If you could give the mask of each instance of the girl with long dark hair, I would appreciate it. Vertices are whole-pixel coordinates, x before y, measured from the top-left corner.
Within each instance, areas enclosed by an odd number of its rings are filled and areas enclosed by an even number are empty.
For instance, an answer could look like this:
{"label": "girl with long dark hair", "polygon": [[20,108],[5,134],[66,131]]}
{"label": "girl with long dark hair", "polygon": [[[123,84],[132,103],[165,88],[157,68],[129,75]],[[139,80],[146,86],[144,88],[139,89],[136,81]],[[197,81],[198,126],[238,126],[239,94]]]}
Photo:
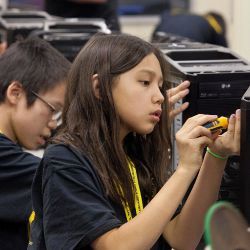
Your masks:
{"label": "girl with long dark hair", "polygon": [[[166,91],[169,87],[166,81],[167,67],[164,55],[151,44],[131,35],[94,35],[77,56],[69,75],[63,117],[62,127],[46,151],[35,178],[32,191],[35,216],[31,229],[31,241],[28,249],[124,249],[128,250],[137,249],[194,249],[202,236],[203,220],[208,207],[216,200],[227,157],[232,154],[239,154],[239,111],[230,116],[228,131],[219,137],[219,132],[213,134],[202,125],[215,120],[218,116],[200,114],[188,119],[176,135],[176,139],[179,151],[179,163],[173,174],[170,169],[171,149],[169,112]],[[195,180],[194,185],[182,209],[178,209],[190,185]],[[208,145],[209,149],[203,161],[203,151]]]}

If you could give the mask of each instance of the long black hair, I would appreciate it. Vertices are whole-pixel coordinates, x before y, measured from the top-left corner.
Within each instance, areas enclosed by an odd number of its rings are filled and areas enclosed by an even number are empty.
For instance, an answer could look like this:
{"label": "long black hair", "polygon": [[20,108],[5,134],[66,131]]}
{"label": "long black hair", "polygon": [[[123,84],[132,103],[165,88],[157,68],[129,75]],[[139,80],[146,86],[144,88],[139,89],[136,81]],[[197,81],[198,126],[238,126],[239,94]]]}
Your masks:
{"label": "long black hair", "polygon": [[[129,35],[121,34],[102,35],[98,34],[91,38],[81,51],[75,60],[71,69],[69,76],[66,94],[65,105],[63,112],[63,124],[57,136],[55,137],[54,142],[62,142],[77,148],[83,152],[92,162],[103,183],[107,196],[119,204],[123,198],[132,206],[134,200],[133,193],[133,187],[127,161],[128,156],[132,159],[136,166],[141,190],[146,195],[151,198],[159,189],[167,179],[168,175],[170,140],[168,118],[168,103],[166,94],[167,82],[163,83],[163,92],[165,100],[162,106],[162,115],[161,120],[155,127],[153,132],[145,136],[131,133],[126,136],[122,146],[119,140],[119,131],[120,121],[114,105],[112,94],[112,84],[119,75],[130,70],[142,61],[145,56],[153,53],[159,61],[162,71],[163,79],[166,79],[167,69],[166,61],[161,51],[151,44],[137,37]],[[100,99],[96,98],[92,84],[92,78],[94,74],[98,74],[100,89]],[[117,186],[122,187],[123,193],[122,198]]]}

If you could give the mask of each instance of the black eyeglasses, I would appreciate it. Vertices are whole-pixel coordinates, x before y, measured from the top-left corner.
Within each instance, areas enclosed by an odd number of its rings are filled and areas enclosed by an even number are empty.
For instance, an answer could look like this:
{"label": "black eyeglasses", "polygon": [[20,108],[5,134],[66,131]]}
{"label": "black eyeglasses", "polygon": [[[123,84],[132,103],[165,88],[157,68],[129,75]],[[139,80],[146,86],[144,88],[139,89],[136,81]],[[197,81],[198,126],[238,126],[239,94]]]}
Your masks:
{"label": "black eyeglasses", "polygon": [[42,97],[40,95],[33,91],[30,92],[34,95],[40,100],[48,106],[50,110],[53,115],[52,118],[53,120],[57,120],[58,123],[61,118],[62,112],[63,111],[59,111],[53,106],[55,105],[53,105],[47,101]]}

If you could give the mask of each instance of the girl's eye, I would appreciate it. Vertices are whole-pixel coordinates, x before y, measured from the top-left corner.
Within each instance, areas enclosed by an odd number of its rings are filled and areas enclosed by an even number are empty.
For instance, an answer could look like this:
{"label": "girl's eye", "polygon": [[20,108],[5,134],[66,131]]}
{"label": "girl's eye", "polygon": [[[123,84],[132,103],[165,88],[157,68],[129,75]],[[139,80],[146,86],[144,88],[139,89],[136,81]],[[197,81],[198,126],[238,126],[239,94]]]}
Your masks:
{"label": "girl's eye", "polygon": [[150,83],[150,81],[146,80],[141,80],[138,82],[141,82],[144,86],[148,86]]}

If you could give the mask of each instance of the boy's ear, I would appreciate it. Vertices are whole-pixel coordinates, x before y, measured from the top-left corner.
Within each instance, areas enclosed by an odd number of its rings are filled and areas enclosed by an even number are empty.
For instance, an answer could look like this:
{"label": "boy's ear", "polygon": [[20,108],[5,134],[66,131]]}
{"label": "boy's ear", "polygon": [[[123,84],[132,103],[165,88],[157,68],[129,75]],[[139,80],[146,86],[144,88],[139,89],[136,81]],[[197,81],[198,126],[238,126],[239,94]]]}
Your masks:
{"label": "boy's ear", "polygon": [[100,94],[100,86],[99,81],[98,74],[94,74],[92,77],[92,85],[95,97],[98,99],[101,99]]}
{"label": "boy's ear", "polygon": [[16,104],[19,100],[21,96],[23,93],[23,89],[21,83],[17,81],[13,81],[8,87],[6,91],[6,99],[9,103],[14,104]]}

